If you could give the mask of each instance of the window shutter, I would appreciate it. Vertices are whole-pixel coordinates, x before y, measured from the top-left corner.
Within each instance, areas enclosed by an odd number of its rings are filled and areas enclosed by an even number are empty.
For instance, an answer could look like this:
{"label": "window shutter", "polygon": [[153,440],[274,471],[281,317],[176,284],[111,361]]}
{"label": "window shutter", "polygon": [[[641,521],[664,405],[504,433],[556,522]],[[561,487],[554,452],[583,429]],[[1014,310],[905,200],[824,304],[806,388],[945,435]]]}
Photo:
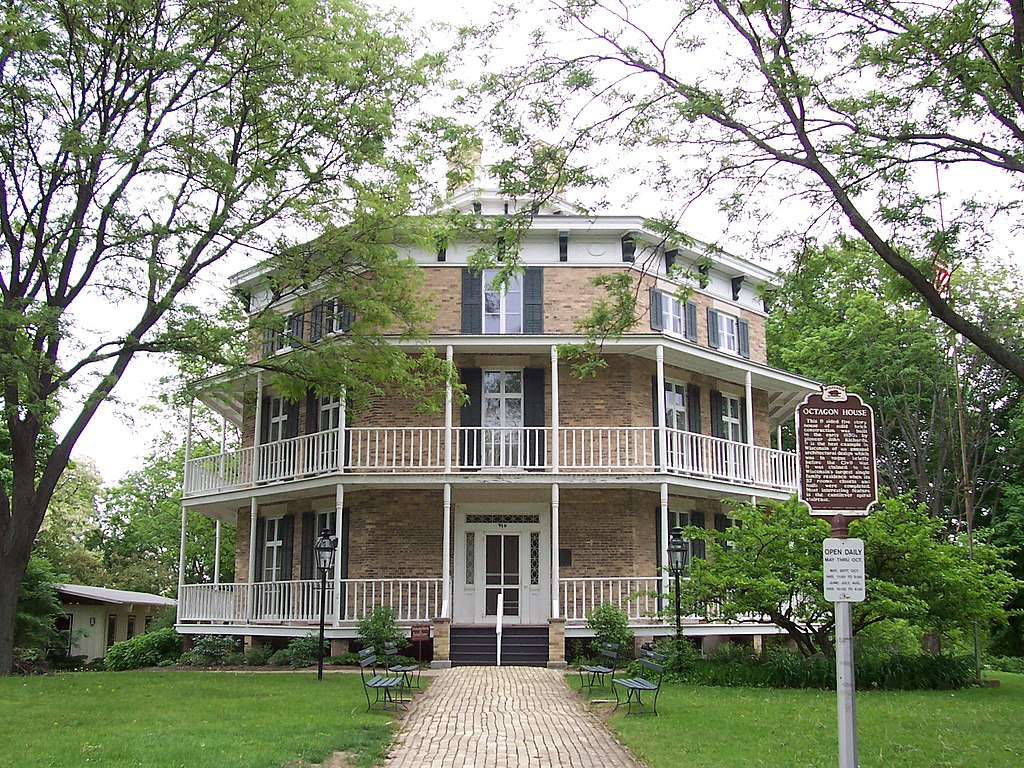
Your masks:
{"label": "window shutter", "polygon": [[710,394],[712,436],[720,438],[725,438],[725,430],[723,418],[723,407],[722,396],[720,392],[712,390]]}
{"label": "window shutter", "polygon": [[718,321],[718,312],[709,307],[707,311],[708,327],[708,345],[713,348],[718,348],[720,345]]}
{"label": "window shutter", "polygon": [[282,543],[281,547],[282,581],[288,581],[292,580],[292,570],[295,514],[288,514],[283,517],[281,521],[282,531],[281,535]]}
{"label": "window shutter", "polygon": [[[340,534],[341,542],[341,579],[347,579],[349,572],[349,542],[350,530],[351,508],[343,508],[342,513],[341,530]],[[342,593],[343,599],[342,604],[344,609],[344,592]],[[343,591],[345,587],[343,583],[342,587]]]}
{"label": "window shutter", "polygon": [[[523,370],[523,419],[524,427],[543,427],[545,420],[545,409],[544,368],[528,368]],[[543,430],[527,430],[526,435],[526,460],[527,466],[543,466],[545,437]]]}
{"label": "window shutter", "polygon": [[524,307],[523,328],[525,334],[543,334],[544,307],[543,290],[543,268],[526,268],[523,278],[523,293]]}
{"label": "window shutter", "polygon": [[286,342],[287,346],[293,346],[302,341],[304,334],[304,315],[301,313],[297,313],[290,316],[288,320],[288,338]]}
{"label": "window shutter", "polygon": [[663,298],[662,293],[653,287],[649,289],[650,299],[650,325],[652,330],[659,331],[664,330],[664,321]]}
{"label": "window shutter", "polygon": [[305,580],[314,579],[317,575],[314,571],[314,556],[313,549],[316,536],[315,523],[316,516],[314,512],[309,511],[302,513],[302,525],[300,559],[300,579]]}
{"label": "window shutter", "polygon": [[[460,378],[466,389],[468,399],[460,408],[460,427],[480,427],[482,422],[482,369],[476,368],[460,369]],[[482,437],[479,429],[471,430],[462,429],[460,433],[460,451],[461,463],[463,467],[479,468]]]}
{"label": "window shutter", "polygon": [[310,308],[310,342],[318,341],[323,336],[324,302],[317,302]]}
{"label": "window shutter", "polygon": [[284,433],[284,438],[293,438],[298,436],[299,403],[295,402],[288,402],[285,406],[287,410],[287,418]]}
{"label": "window shutter", "polygon": [[463,267],[462,272],[462,334],[478,335],[482,333],[482,277],[480,273],[475,273],[468,267]]}
{"label": "window shutter", "polygon": [[714,527],[716,531],[723,533],[727,532],[728,524],[728,519],[725,514],[715,513],[714,516]]}
{"label": "window shutter", "polygon": [[275,346],[276,334],[272,328],[265,328],[263,335],[263,354],[265,358],[273,354],[276,350]]}
{"label": "window shutter", "polygon": [[263,571],[264,555],[266,535],[266,518],[258,518],[256,525],[256,546],[254,576],[254,581],[259,582],[263,580]]}
{"label": "window shutter", "polygon": [[739,402],[740,404],[740,412],[741,436],[742,442],[747,443],[748,441],[747,419],[746,415],[747,411],[746,406],[746,398],[741,398]]}
{"label": "window shutter", "polygon": [[337,325],[341,332],[346,333],[350,330],[351,326],[355,319],[353,311],[348,307],[339,302],[337,305],[338,316]]}
{"label": "window shutter", "polygon": [[316,434],[319,430],[319,399],[313,389],[308,389],[306,399],[306,415],[305,434]]}
{"label": "window shutter", "polygon": [[[706,559],[706,541],[695,539],[692,542],[692,556],[696,559]],[[705,515],[701,512],[693,512],[690,515],[691,523],[695,528],[705,529]]]}
{"label": "window shutter", "polygon": [[655,547],[655,574],[661,574],[662,555],[664,548],[662,540],[661,521],[661,511],[660,506],[655,506],[654,511]]}
{"label": "window shutter", "polygon": [[684,333],[687,340],[695,342],[698,340],[697,329],[697,307],[695,303],[691,301],[687,301],[684,306],[685,312],[685,326]]}
{"label": "window shutter", "polygon": [[261,413],[259,414],[260,424],[260,444],[268,442],[270,421],[271,404],[273,399],[265,394],[261,400]]}
{"label": "window shutter", "polygon": [[749,325],[748,321],[740,319],[737,323],[737,329],[738,351],[740,355],[746,358],[750,358],[749,341]]}
{"label": "window shutter", "polygon": [[687,423],[689,431],[697,434],[701,433],[700,387],[689,383],[686,388],[687,408]]}

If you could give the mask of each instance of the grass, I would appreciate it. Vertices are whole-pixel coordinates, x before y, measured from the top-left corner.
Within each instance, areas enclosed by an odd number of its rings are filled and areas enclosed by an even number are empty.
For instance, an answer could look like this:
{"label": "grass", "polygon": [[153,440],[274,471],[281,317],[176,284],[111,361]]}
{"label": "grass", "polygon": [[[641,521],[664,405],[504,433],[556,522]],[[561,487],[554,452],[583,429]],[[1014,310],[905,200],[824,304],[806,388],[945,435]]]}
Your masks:
{"label": "grass", "polygon": [[[837,764],[837,706],[835,692],[665,685],[658,701],[660,717],[613,715],[609,722],[620,738],[650,768],[745,768],[764,765],[776,768],[818,768]],[[856,700],[860,768],[1019,768],[1024,762],[1024,675],[992,674],[1002,682],[999,688],[975,688],[953,692],[859,692]]]}
{"label": "grass", "polygon": [[355,766],[372,766],[385,755],[395,727],[392,714],[368,713],[358,674],[328,674],[318,683],[314,674],[279,674],[145,671],[114,673],[73,673],[46,677],[0,678],[0,767],[143,766],[147,768],[270,768],[321,762],[334,750],[352,753]]}

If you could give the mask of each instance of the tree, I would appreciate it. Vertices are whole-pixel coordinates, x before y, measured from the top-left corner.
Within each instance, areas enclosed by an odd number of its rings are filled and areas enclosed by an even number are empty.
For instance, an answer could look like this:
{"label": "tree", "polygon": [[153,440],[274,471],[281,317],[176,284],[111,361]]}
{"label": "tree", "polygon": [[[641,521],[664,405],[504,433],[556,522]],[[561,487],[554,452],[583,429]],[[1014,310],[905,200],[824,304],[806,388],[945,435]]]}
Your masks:
{"label": "tree", "polygon": [[[688,528],[687,535],[707,541],[708,559],[694,561],[691,580],[683,595],[699,610],[713,611],[718,619],[738,621],[768,621],[785,630],[803,654],[834,654],[834,618],[831,604],[825,600],[823,590],[822,543],[831,533],[827,522],[809,516],[804,505],[793,499],[754,507],[746,504],[733,511],[738,524],[724,532]],[[923,506],[911,504],[906,498],[882,498],[872,514],[851,523],[850,534],[865,541],[866,601],[853,605],[853,631],[855,635],[868,627],[891,621],[904,621],[924,632],[947,634],[970,627],[973,622],[1006,621],[1004,603],[1021,585],[1007,573],[999,549],[988,545],[975,545],[975,561],[969,559],[966,546],[945,536],[942,521],[929,516]]]}
{"label": "tree", "polygon": [[[432,81],[442,60],[434,56],[418,57],[397,33],[398,22],[378,17],[345,0],[243,0],[230,4],[159,0],[26,0],[5,7],[0,38],[0,233],[8,260],[0,274],[0,392],[11,467],[0,486],[0,675],[10,671],[15,607],[21,579],[47,508],[79,436],[138,354],[173,352],[200,353],[226,363],[242,363],[230,342],[248,333],[207,311],[197,281],[231,254],[275,255],[280,285],[315,285],[321,292],[345,291],[362,321],[352,356],[336,350],[315,372],[326,387],[394,379],[411,384],[435,383],[446,369],[428,355],[368,354],[385,326],[414,337],[422,311],[410,306],[409,261],[395,254],[395,217],[408,209],[417,180],[417,163],[429,161],[433,130],[444,131],[443,120],[414,125],[406,116]],[[288,248],[289,232],[331,231],[314,260],[309,249]],[[70,426],[48,446],[48,427],[59,403],[71,413]],[[300,355],[275,361],[279,375],[309,375]]]}
{"label": "tree", "polygon": [[[756,229],[778,212],[780,199],[804,221],[796,236],[809,237],[827,220],[845,221],[916,294],[924,308],[1023,382],[1024,362],[1018,343],[993,336],[969,311],[950,302],[933,287],[931,265],[937,252],[956,266],[989,249],[994,231],[1019,232],[1016,192],[1024,182],[1024,4],[1019,0],[959,0],[949,3],[873,0],[832,2],[703,0],[673,3],[544,0],[527,9],[538,25],[531,32],[532,57],[483,82],[482,93],[495,98],[492,126],[505,144],[527,144],[540,132],[574,152],[606,150],[595,164],[607,165],[626,150],[641,148],[648,161],[629,176],[688,203],[716,190],[726,212]],[[483,31],[505,37],[522,24],[522,6],[511,7],[512,23]],[[952,200],[937,187],[936,173],[943,168],[960,198]]]}
{"label": "tree", "polygon": [[39,658],[59,637],[55,622],[56,618],[63,613],[63,608],[54,586],[55,576],[48,563],[42,558],[32,557],[21,586],[21,593],[15,622],[14,641],[15,646],[36,654]]}

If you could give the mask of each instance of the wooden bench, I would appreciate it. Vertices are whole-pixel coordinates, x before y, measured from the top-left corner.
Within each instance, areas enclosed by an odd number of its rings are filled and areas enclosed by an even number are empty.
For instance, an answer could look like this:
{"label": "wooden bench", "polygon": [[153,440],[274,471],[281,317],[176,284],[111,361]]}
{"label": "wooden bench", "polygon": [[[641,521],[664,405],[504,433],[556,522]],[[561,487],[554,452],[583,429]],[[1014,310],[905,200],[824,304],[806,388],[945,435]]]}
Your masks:
{"label": "wooden bench", "polygon": [[641,675],[637,677],[616,679],[612,681],[616,696],[616,710],[620,705],[619,686],[627,691],[627,714],[632,714],[635,703],[638,713],[645,712],[645,706],[641,696],[646,692],[653,692],[652,711],[657,716],[656,704],[664,674],[664,663],[666,656],[648,650],[640,660],[642,666]]}
{"label": "wooden bench", "polygon": [[[382,709],[387,710],[390,701],[396,712],[401,701],[395,694],[400,691],[402,684],[402,678],[377,673],[377,659],[375,650],[372,646],[359,651],[359,661],[361,678],[368,704],[367,712],[371,710],[374,704],[382,703]],[[375,694],[375,698],[371,703],[370,694],[371,689]]]}
{"label": "wooden bench", "polygon": [[618,664],[619,654],[619,646],[612,643],[602,643],[599,662],[604,660],[604,663],[586,664],[580,666],[579,671],[581,682],[581,691],[584,687],[590,692],[596,687],[603,689],[607,688],[605,678],[609,676],[614,682],[614,674]]}

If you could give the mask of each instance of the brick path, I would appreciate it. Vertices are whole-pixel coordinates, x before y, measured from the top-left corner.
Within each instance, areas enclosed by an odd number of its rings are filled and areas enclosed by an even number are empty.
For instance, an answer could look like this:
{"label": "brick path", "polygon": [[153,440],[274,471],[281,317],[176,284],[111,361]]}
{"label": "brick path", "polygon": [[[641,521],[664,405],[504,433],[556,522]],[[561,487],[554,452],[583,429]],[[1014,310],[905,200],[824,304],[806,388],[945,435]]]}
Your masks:
{"label": "brick path", "polygon": [[570,767],[575,768],[639,768],[639,763],[615,740],[597,717],[590,713],[564,682],[564,671],[527,667],[458,667],[438,673],[426,693],[417,697],[385,765],[391,768],[471,767],[484,768]]}

